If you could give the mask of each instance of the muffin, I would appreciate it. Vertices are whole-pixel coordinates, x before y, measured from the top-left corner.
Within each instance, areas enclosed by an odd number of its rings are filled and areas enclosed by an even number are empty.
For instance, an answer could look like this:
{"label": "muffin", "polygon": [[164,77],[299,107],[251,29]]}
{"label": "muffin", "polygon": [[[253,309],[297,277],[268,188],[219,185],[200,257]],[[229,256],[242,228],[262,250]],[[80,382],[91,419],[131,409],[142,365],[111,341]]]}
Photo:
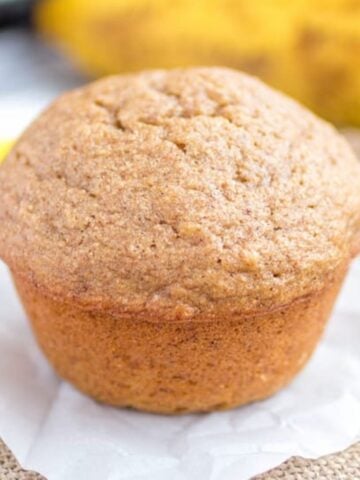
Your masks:
{"label": "muffin", "polygon": [[322,332],[352,257],[360,250],[360,166],[346,141],[330,126],[293,101],[245,74],[222,68],[197,68],[181,70],[155,71],[107,78],[61,96],[25,131],[0,170],[0,254],[9,267],[39,344],[59,375],[101,402],[151,411],[169,413],[223,409],[265,398],[287,384],[308,360]]}

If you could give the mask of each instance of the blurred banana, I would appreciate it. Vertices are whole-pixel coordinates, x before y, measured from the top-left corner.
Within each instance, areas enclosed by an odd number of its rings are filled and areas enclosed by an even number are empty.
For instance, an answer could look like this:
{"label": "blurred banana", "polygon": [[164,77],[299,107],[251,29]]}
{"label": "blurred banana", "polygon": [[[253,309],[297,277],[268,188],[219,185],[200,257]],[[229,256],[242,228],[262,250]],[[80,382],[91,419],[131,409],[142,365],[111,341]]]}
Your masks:
{"label": "blurred banana", "polygon": [[1,140],[0,143],[0,164],[2,163],[10,149],[13,143],[12,141],[8,140],[7,141]]}
{"label": "blurred banana", "polygon": [[143,0],[42,0],[36,9],[35,19],[40,31],[57,42],[84,69],[94,75],[99,75],[150,68],[220,64],[244,70],[259,76],[268,83],[295,97],[322,116],[339,124],[360,125],[360,0]]}

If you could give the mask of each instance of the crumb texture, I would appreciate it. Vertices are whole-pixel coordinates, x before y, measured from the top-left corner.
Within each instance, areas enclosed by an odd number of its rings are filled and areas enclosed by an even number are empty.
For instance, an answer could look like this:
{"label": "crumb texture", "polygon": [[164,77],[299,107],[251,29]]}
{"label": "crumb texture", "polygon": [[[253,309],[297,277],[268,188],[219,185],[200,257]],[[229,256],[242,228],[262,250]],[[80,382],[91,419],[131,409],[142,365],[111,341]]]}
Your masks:
{"label": "crumb texture", "polygon": [[149,319],[208,318],[264,311],[324,288],[338,266],[349,258],[359,228],[360,206],[360,166],[344,139],[330,126],[294,102],[246,75],[222,68],[197,68],[182,70],[146,72],[134,75],[109,77],[64,95],[52,104],[25,132],[0,170],[0,254],[14,271],[54,297],[76,301],[85,307],[118,309],[125,315]]}

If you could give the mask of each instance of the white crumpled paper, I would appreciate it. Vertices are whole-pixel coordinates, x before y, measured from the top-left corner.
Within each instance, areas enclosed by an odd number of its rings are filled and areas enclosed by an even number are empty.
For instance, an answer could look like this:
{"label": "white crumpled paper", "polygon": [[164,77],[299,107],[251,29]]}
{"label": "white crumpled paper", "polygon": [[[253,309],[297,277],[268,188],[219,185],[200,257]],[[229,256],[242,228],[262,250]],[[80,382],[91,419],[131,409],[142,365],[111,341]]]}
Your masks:
{"label": "white crumpled paper", "polygon": [[309,364],[290,386],[272,398],[252,405],[226,412],[171,417],[143,413],[99,405],[56,377],[38,348],[12,286],[5,266],[0,263],[0,435],[13,451],[24,467],[38,471],[52,480],[192,480],[242,480],[276,465],[292,455],[317,456],[344,448],[360,438],[360,264],[355,262],[323,340]]}

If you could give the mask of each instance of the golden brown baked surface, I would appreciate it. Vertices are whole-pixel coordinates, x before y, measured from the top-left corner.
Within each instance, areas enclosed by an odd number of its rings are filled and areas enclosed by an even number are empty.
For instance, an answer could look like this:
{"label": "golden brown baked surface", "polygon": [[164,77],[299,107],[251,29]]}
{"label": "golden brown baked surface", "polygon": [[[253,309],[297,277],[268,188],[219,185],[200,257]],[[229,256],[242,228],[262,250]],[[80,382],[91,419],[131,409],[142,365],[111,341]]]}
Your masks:
{"label": "golden brown baked surface", "polygon": [[122,317],[155,320],[224,318],[246,313],[267,311],[323,288],[337,267],[349,257],[359,225],[360,209],[360,166],[347,144],[331,127],[294,102],[270,89],[254,78],[230,70],[217,68],[198,68],[185,70],[147,72],[136,75],[111,77],[64,95],[36,120],[24,134],[0,170],[0,254],[18,275],[54,298],[76,302],[93,310],[110,308],[122,312]]}
{"label": "golden brown baked surface", "polygon": [[14,280],[40,346],[59,375],[99,401],[119,406],[130,406],[138,409],[166,413],[176,413],[225,409],[268,397],[287,384],[309,359],[324,328],[347,268],[346,264],[338,267],[333,277],[322,291],[293,302],[273,312],[245,317],[220,316],[215,319],[199,322],[188,321],[178,322],[161,321],[153,322],[100,312],[86,311],[75,303],[71,304],[42,295],[37,288],[15,275]]}

